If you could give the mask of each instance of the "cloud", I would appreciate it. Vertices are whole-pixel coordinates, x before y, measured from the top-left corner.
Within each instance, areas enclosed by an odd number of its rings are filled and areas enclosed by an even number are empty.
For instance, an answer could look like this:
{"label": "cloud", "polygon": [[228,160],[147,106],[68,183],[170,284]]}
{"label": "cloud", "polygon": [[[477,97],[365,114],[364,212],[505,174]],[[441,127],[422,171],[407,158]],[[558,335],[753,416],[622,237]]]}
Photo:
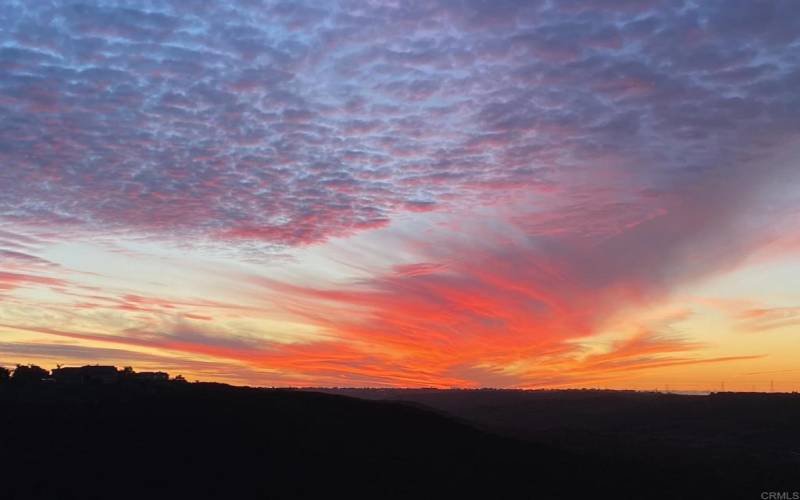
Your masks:
{"label": "cloud", "polygon": [[66,282],[60,279],[51,277],[27,274],[16,273],[0,271],[0,292],[4,292],[12,290],[16,288],[25,286],[42,285],[59,288],[65,286]]}
{"label": "cloud", "polygon": [[195,238],[285,246],[302,245],[385,225],[400,212],[450,209],[504,198],[512,191],[574,193],[584,176],[596,176],[603,185],[604,169],[613,168],[632,179],[627,189],[672,189],[692,183],[702,168],[718,171],[798,134],[798,84],[796,2],[705,2],[673,10],[657,3],[612,2],[589,6],[569,3],[414,3],[395,6],[344,1],[323,6],[302,3],[236,2],[188,8],[168,2],[106,1],[90,4],[9,2],[0,13],[5,28],[0,35],[0,162],[0,214],[8,220],[147,234],[163,239]]}
{"label": "cloud", "polygon": [[46,267],[54,265],[51,262],[36,256],[13,250],[8,250],[0,248],[0,259],[2,259],[3,264],[7,266],[20,265],[37,265]]}
{"label": "cloud", "polygon": [[[727,356],[700,357],[698,344],[648,328],[598,354],[584,346],[616,317],[659,302],[691,283],[733,269],[765,245],[785,254],[796,227],[789,223],[798,202],[772,196],[796,182],[800,73],[800,4],[711,1],[675,7],[663,2],[419,2],[403,3],[243,1],[194,5],[160,1],[104,0],[87,5],[62,2],[6,2],[0,9],[0,258],[0,294],[35,285],[54,288],[74,302],[51,307],[67,318],[115,319],[106,333],[38,330],[82,342],[106,342],[232,361],[286,380],[323,384],[442,385],[576,383],[652,367],[736,360]],[[258,288],[250,303],[269,297],[289,314],[326,333],[323,340],[287,342],[262,341],[206,325],[226,311],[252,312],[223,300],[176,299],[131,289],[88,291],[40,254],[48,241],[123,235],[195,249],[217,246],[244,260],[256,253],[298,255],[308,246],[361,233],[377,235],[368,256],[355,247],[346,263],[363,269],[360,279],[340,282],[281,279],[250,272],[237,285]],[[749,312],[755,330],[795,321],[792,310]],[[388,250],[396,258],[382,266],[362,264]],[[420,224],[439,224],[424,233],[402,223]]]}
{"label": "cloud", "polygon": [[672,329],[659,324],[661,330],[642,332],[600,354],[588,352],[582,347],[592,337],[605,331],[615,318],[628,317],[628,326],[633,326],[635,314],[665,300],[686,286],[736,268],[781,229],[760,223],[765,215],[763,204],[755,200],[756,177],[744,168],[724,181],[710,173],[690,190],[654,198],[643,194],[642,210],[626,213],[613,203],[608,211],[598,199],[589,196],[565,211],[540,213],[523,202],[498,212],[455,215],[434,233],[384,235],[348,257],[353,264],[370,261],[367,256],[389,246],[411,261],[389,267],[367,266],[363,278],[330,286],[298,285],[299,280],[278,281],[257,276],[249,279],[270,292],[285,309],[328,331],[336,340],[410,371],[425,369],[443,380],[458,374],[461,386],[499,381],[512,385],[586,382],[652,368],[739,360],[734,356],[697,356],[707,346],[676,337]]}
{"label": "cloud", "polygon": [[770,308],[756,308],[743,310],[737,314],[742,330],[748,332],[761,332],[800,325],[800,307],[774,307]]}

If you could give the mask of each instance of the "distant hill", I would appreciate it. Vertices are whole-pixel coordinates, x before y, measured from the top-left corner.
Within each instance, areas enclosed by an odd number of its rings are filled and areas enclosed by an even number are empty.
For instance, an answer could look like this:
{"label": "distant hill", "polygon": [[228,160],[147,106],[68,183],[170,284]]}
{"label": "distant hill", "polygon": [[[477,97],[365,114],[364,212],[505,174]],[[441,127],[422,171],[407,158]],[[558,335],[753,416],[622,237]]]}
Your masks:
{"label": "distant hill", "polygon": [[[746,470],[755,463],[746,459],[731,468],[734,455],[722,455],[718,462],[693,459],[692,452],[661,456],[662,445],[648,446],[646,428],[633,429],[644,437],[627,453],[597,453],[597,443],[608,443],[589,425],[572,437],[585,445],[575,447],[558,439],[530,439],[548,428],[558,437],[576,423],[567,419],[563,409],[577,404],[593,422],[613,422],[605,407],[613,396],[583,399],[556,393],[527,406],[516,395],[465,391],[408,392],[387,397],[409,401],[376,401],[309,391],[254,389],[214,384],[140,380],[136,382],[0,384],[0,498],[92,499],[149,498],[563,498],[759,498],[760,491],[783,491],[787,482],[787,468],[775,468],[773,476]],[[501,422],[516,414],[516,423],[532,422],[533,435],[519,437],[485,421]],[[561,412],[564,428],[551,419]]]}
{"label": "distant hill", "polygon": [[430,408],[490,432],[548,446],[580,456],[588,463],[596,463],[611,476],[614,468],[637,472],[643,483],[669,489],[678,484],[675,498],[701,498],[707,492],[731,498],[759,498],[762,491],[800,491],[800,394],[738,393],[714,393],[706,395],[680,395],[649,392],[596,390],[546,390],[538,391],[502,390],[368,389],[331,389],[330,392],[373,400],[411,403]]}

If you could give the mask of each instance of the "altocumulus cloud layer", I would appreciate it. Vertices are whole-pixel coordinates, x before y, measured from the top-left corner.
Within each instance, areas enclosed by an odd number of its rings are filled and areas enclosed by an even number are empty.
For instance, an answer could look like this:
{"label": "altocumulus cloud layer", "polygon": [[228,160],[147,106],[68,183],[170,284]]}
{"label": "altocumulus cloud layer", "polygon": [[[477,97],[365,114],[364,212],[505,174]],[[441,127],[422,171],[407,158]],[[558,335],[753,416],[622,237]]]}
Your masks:
{"label": "altocumulus cloud layer", "polygon": [[27,222],[62,221],[91,228],[122,229],[171,237],[190,233],[211,238],[249,238],[280,245],[309,243],[386,223],[397,212],[432,209],[479,199],[490,202],[512,189],[568,192],[579,180],[621,169],[633,196],[691,182],[706,169],[723,167],[755,155],[798,131],[800,107],[797,36],[800,32],[800,6],[795,2],[521,2],[206,2],[3,2],[0,8],[0,163],[0,209],[5,217]]}
{"label": "altocumulus cloud layer", "polygon": [[[796,233],[797,200],[791,197],[800,127],[800,5],[795,1],[306,2],[16,2],[0,1],[0,223],[0,299],[17,289],[42,287],[74,297],[73,309],[127,314],[113,335],[37,328],[39,332],[75,340],[116,343],[235,360],[289,382],[525,385],[589,381],[622,371],[750,358],[750,354],[699,358],[686,355],[702,343],[643,329],[604,353],[587,354],[578,341],[601,331],[612,316],[662,299],[684,284],[732,269],[765,244]],[[162,243],[201,242],[236,248],[287,251],[384,227],[400,219],[441,222],[423,235],[408,226],[377,234],[366,254],[350,253],[351,264],[388,251],[399,256],[393,266],[364,266],[367,278],[327,284],[242,275],[239,284],[330,335],[323,341],[280,344],[197,327],[169,323],[177,310],[184,320],[210,321],[239,307],[220,300],[148,297],[131,290],[79,290],[60,266],[40,256],[40,249],[69,235],[126,234]],[[5,346],[8,352],[77,352],[74,348]],[[751,317],[780,317],[785,308],[751,313]],[[239,365],[226,369],[253,380]],[[37,228],[33,237],[13,228]]]}

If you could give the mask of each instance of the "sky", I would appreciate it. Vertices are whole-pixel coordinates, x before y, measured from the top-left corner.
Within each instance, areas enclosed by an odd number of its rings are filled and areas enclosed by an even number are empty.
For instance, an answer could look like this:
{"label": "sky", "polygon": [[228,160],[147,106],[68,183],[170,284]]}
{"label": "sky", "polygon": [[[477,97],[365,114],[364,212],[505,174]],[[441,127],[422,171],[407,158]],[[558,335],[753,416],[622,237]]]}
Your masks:
{"label": "sky", "polygon": [[0,365],[112,364],[182,373],[186,378],[263,386],[588,387],[690,390],[799,390],[800,379],[800,2],[789,0],[628,1],[352,1],[324,2],[101,0],[92,2],[0,0]]}

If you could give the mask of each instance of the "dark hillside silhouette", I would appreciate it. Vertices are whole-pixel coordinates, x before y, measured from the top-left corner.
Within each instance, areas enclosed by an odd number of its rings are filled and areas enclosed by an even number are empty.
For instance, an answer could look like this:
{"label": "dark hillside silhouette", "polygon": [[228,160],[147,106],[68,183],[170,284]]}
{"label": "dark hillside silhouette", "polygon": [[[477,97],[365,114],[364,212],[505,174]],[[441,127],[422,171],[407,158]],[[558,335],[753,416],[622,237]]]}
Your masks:
{"label": "dark hillside silhouette", "polygon": [[421,404],[496,432],[516,437],[527,438],[567,447],[584,448],[588,445],[582,441],[581,434],[594,433],[619,441],[617,448],[635,444],[640,438],[698,448],[712,446],[782,452],[800,451],[800,394],[764,393],[714,393],[702,396],[647,392],[590,390],[547,390],[543,391],[489,390],[372,389],[337,389],[325,391],[369,399]]}
{"label": "dark hillside silhouette", "polygon": [[698,493],[714,490],[726,491],[726,497],[758,498],[762,491],[800,491],[800,394],[734,393],[713,393],[705,396],[668,394],[652,392],[594,390],[549,390],[537,391],[503,390],[367,389],[330,389],[329,392],[375,400],[411,403],[429,408],[491,432],[568,451],[584,458],[590,463],[597,461],[608,466],[644,470],[643,477],[652,477],[646,471],[659,471],[652,484],[669,483],[670,487],[677,485],[676,495],[686,498],[689,490]]}
{"label": "dark hillside silhouette", "polygon": [[[48,378],[34,383],[0,385],[0,466],[0,498],[317,498],[340,495],[375,498],[413,498],[479,494],[485,498],[502,498],[524,490],[532,496],[570,497],[564,486],[574,470],[571,456],[553,450],[498,437],[425,410],[402,404],[366,401],[342,396],[297,391],[238,388],[218,384],[139,381],[122,378],[114,383],[61,383]],[[582,488],[592,485],[590,476]]]}
{"label": "dark hillside silhouette", "polygon": [[[189,383],[161,372],[138,373],[95,366],[49,372],[33,366],[18,367],[10,378],[0,379],[0,498],[90,499],[95,498],[590,498],[759,498],[761,491],[792,491],[797,465],[790,452],[797,443],[797,396],[764,400],[743,395],[712,411],[693,400],[631,393],[480,391],[425,391],[339,390],[361,398],[302,390],[241,388],[209,383]],[[752,448],[754,455],[735,452],[741,437],[731,433],[731,450],[708,445],[701,439],[720,439],[712,430],[716,424],[728,433],[741,421],[756,440],[785,438],[785,444],[767,453],[767,446]],[[748,417],[766,411],[757,429]],[[690,423],[699,417],[707,421],[701,426]],[[366,398],[406,401],[374,401]]]}

